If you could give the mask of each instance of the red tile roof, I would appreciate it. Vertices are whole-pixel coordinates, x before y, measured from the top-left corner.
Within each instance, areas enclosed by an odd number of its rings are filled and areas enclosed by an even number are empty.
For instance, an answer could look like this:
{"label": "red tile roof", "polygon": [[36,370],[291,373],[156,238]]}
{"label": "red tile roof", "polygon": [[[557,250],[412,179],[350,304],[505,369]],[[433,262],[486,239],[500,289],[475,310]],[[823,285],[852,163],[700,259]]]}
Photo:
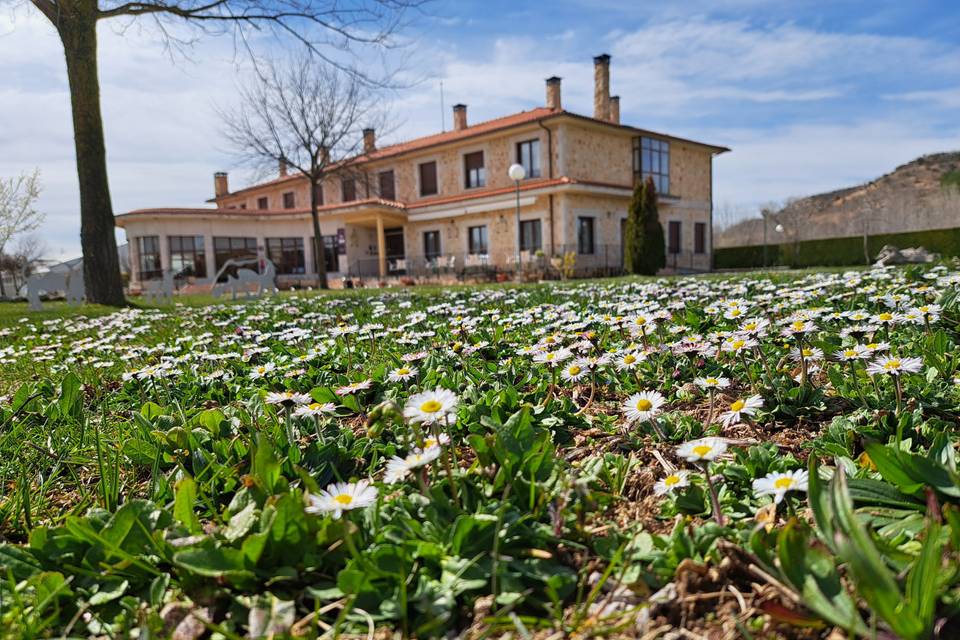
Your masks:
{"label": "red tile roof", "polygon": [[[369,154],[363,154],[345,162],[360,163],[379,160],[410,152],[518,126],[556,117],[565,116],[610,127],[641,133],[647,133],[670,139],[699,145],[714,149],[718,154],[730,149],[726,147],[718,146],[620,124],[605,121],[563,110],[540,107],[481,122],[459,130],[452,130],[426,136],[382,147]],[[237,190],[225,195],[227,197],[291,181],[305,179],[299,174],[290,174]],[[207,202],[214,202],[219,198],[213,198]]]}
{"label": "red tile roof", "polygon": [[[421,200],[411,203],[406,203],[375,198],[370,198],[341,203],[335,203],[318,207],[318,212],[322,213],[366,207],[377,207],[393,209],[399,211],[410,211],[428,207],[503,195],[513,193],[516,186],[504,187]],[[299,208],[295,209],[269,210],[229,208],[161,208],[136,209],[122,214],[116,214],[116,218],[139,215],[209,215],[254,217],[263,216],[305,215],[310,213],[309,209]],[[577,184],[589,186],[631,190],[632,186],[590,181],[577,180],[567,177],[550,179],[538,179],[526,181],[519,186],[521,192],[556,186]]]}

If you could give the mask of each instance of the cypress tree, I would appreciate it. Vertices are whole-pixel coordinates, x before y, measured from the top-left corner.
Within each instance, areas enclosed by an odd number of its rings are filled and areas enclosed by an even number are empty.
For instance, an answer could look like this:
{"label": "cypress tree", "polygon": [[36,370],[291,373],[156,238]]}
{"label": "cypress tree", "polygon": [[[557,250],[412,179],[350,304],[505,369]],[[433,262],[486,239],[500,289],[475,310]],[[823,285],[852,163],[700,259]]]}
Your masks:
{"label": "cypress tree", "polygon": [[645,181],[637,181],[629,209],[624,241],[624,261],[626,272],[643,275],[655,275],[666,263],[664,230],[659,220],[656,190],[652,178],[648,177]]}

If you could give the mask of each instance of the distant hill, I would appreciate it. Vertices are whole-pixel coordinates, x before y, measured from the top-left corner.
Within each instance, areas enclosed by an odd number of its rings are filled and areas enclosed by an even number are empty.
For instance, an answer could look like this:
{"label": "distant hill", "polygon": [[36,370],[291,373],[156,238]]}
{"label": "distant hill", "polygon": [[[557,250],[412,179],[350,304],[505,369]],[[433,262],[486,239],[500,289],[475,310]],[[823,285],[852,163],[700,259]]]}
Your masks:
{"label": "distant hill", "polygon": [[[960,227],[960,151],[925,155],[899,167],[893,171],[865,184],[792,200],[774,214],[776,222],[770,221],[768,228],[768,239],[770,243],[862,235],[866,224],[868,234],[894,233],[942,228]],[[742,221],[715,233],[715,247],[725,247],[761,244],[763,240],[763,219],[756,218]],[[784,226],[784,232],[778,235],[772,229],[779,222]]]}

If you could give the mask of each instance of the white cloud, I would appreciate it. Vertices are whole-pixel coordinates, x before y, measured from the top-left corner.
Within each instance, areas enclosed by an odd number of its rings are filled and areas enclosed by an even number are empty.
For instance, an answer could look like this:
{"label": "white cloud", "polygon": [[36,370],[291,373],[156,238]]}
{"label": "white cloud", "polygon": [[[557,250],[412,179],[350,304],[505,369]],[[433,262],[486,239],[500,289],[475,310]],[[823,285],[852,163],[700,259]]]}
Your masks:
{"label": "white cloud", "polygon": [[884,96],[885,99],[895,101],[902,101],[914,103],[921,103],[938,107],[950,109],[955,109],[960,108],[960,88],[948,88],[950,89],[915,91],[907,92],[896,94],[888,94]]}

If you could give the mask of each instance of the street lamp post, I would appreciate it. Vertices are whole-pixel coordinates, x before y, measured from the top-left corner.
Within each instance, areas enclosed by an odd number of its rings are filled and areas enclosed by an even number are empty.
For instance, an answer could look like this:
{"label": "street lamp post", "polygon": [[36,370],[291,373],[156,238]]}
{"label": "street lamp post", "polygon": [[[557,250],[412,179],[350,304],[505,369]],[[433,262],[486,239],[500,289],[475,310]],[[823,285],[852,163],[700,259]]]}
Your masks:
{"label": "street lamp post", "polygon": [[521,165],[515,163],[510,166],[508,170],[508,176],[515,182],[516,190],[516,209],[515,213],[516,229],[516,267],[518,276],[520,271],[521,234],[520,221],[520,183],[526,176],[525,168]]}

